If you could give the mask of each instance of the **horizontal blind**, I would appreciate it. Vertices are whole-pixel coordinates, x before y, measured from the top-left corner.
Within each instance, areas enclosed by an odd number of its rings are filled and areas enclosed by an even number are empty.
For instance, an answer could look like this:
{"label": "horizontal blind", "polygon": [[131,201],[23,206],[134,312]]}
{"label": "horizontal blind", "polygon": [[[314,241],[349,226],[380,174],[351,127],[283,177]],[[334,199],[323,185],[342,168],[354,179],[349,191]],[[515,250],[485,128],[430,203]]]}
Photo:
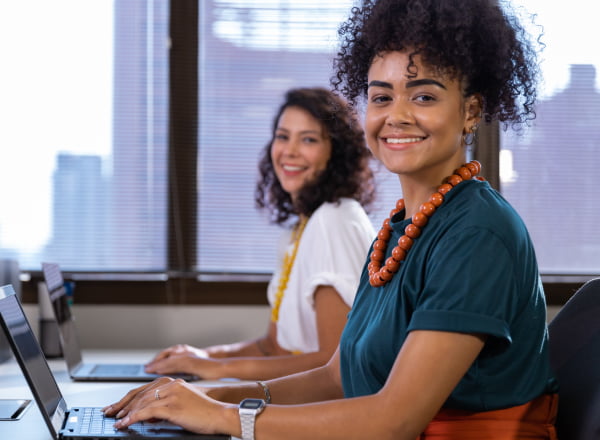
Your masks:
{"label": "horizontal blind", "polygon": [[[199,189],[198,230],[198,269],[203,272],[268,273],[274,269],[279,227],[270,225],[266,216],[255,208],[254,192],[258,176],[257,168],[260,153],[270,139],[272,120],[288,89],[294,87],[329,86],[333,57],[337,49],[337,28],[349,13],[353,2],[349,0],[327,1],[290,1],[214,0],[201,2],[200,17]],[[380,176],[382,189],[373,214],[378,224],[394,205],[398,194],[398,180],[384,171]],[[392,185],[394,190],[383,197],[385,185]]]}
{"label": "horizontal blind", "polygon": [[86,0],[33,0],[26,2],[3,2],[0,6],[0,39],[6,67],[0,74],[3,128],[0,132],[0,163],[4,164],[0,179],[4,207],[0,212],[0,257],[16,258],[24,270],[40,270],[42,261],[56,261],[65,269],[75,271],[140,271],[165,269],[166,205],[166,159],[168,92],[168,0]]}
{"label": "horizontal blind", "polygon": [[589,2],[582,0],[572,0],[567,11],[555,4],[547,2],[520,0],[527,9],[538,14],[537,22],[544,26],[543,42],[547,45],[540,55],[544,79],[534,121],[520,136],[508,132],[502,133],[500,159],[502,192],[524,218],[534,242],[541,270],[543,274],[600,275],[600,234],[597,223],[600,212],[600,176],[598,172],[600,144],[600,92],[598,88],[598,67],[600,63],[600,54],[588,45],[582,45],[581,41],[592,41],[598,38],[599,31],[594,18],[580,12],[588,10]]}

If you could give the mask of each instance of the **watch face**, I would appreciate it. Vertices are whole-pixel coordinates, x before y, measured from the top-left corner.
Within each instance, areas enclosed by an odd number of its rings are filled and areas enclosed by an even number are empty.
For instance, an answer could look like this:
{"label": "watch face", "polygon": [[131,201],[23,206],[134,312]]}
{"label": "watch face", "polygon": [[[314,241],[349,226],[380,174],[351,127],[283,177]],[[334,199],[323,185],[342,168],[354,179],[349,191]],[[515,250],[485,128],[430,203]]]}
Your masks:
{"label": "watch face", "polygon": [[240,404],[240,408],[247,409],[256,409],[260,408],[265,405],[264,401],[260,399],[244,399]]}

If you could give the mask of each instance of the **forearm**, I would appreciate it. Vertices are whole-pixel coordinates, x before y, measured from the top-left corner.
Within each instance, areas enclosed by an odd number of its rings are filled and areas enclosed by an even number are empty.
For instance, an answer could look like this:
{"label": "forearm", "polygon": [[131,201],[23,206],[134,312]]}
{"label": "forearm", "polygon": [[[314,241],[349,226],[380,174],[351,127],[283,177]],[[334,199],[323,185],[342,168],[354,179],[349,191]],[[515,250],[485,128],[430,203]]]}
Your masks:
{"label": "forearm", "polygon": [[[340,384],[337,380],[336,375],[332,375],[327,366],[295,374],[264,382],[269,389],[273,404],[296,404],[341,398],[343,395]],[[262,386],[253,380],[251,383],[243,383],[217,387],[203,388],[207,395],[216,400],[225,402],[238,403],[245,398],[254,398],[265,399],[265,392]]]}
{"label": "forearm", "polygon": [[221,377],[234,377],[240,379],[269,379],[284,376],[319,367],[325,364],[330,359],[331,353],[315,352],[306,354],[263,357],[229,358],[223,360]]}
{"label": "forearm", "polygon": [[[413,421],[402,415],[401,408],[389,408],[386,412],[382,407],[382,399],[375,395],[371,395],[358,398],[333,400],[325,402],[289,406],[285,405],[268,405],[264,412],[256,418],[255,436],[256,440],[304,440],[308,438],[312,440],[326,439],[331,440],[344,440],[376,438],[382,440],[414,440],[422,430],[421,421]],[[235,418],[234,410],[228,409],[230,413],[227,417],[223,419],[225,432],[235,435],[239,435],[239,419]],[[398,410],[398,417],[390,417],[390,411]]]}
{"label": "forearm", "polygon": [[213,358],[243,357],[248,357],[250,356],[255,357],[264,356],[265,354],[260,345],[262,339],[243,341],[235,343],[218,345],[212,346],[205,348],[208,355]]}

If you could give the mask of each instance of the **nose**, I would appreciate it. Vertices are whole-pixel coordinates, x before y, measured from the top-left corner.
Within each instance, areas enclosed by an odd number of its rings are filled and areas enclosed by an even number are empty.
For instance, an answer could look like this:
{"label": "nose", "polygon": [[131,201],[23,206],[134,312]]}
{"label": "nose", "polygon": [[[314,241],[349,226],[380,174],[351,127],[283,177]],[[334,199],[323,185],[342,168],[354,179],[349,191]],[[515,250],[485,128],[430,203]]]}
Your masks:
{"label": "nose", "polygon": [[409,107],[407,103],[401,100],[397,100],[389,107],[389,112],[386,119],[386,124],[393,126],[405,125],[413,123],[414,119]]}
{"label": "nose", "polygon": [[283,150],[284,154],[289,156],[293,156],[297,154],[299,150],[299,144],[300,144],[299,140],[293,137],[290,137],[287,142],[285,142],[283,146]]}

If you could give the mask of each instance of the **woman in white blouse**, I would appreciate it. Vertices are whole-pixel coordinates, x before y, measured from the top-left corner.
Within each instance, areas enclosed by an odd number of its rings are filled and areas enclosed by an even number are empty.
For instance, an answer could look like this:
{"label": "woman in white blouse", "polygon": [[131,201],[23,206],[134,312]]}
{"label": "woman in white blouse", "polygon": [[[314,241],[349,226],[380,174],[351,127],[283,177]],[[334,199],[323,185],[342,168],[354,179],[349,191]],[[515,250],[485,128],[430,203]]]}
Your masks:
{"label": "woman in white blouse", "polygon": [[331,357],[337,345],[354,297],[360,274],[375,232],[364,208],[373,200],[374,184],[369,162],[371,156],[365,144],[363,132],[353,112],[342,98],[323,88],[303,88],[289,90],[273,122],[273,137],[265,147],[259,166],[260,180],[257,186],[256,199],[259,208],[268,210],[272,221],[284,227],[279,252],[280,265],[268,286],[268,298],[271,308],[271,318],[265,335],[259,338],[236,343],[200,348],[179,344],[161,351],[146,367],[147,372],[162,374],[180,372],[193,374],[205,379],[232,377],[243,379],[268,379],[314,368],[325,364]]}

